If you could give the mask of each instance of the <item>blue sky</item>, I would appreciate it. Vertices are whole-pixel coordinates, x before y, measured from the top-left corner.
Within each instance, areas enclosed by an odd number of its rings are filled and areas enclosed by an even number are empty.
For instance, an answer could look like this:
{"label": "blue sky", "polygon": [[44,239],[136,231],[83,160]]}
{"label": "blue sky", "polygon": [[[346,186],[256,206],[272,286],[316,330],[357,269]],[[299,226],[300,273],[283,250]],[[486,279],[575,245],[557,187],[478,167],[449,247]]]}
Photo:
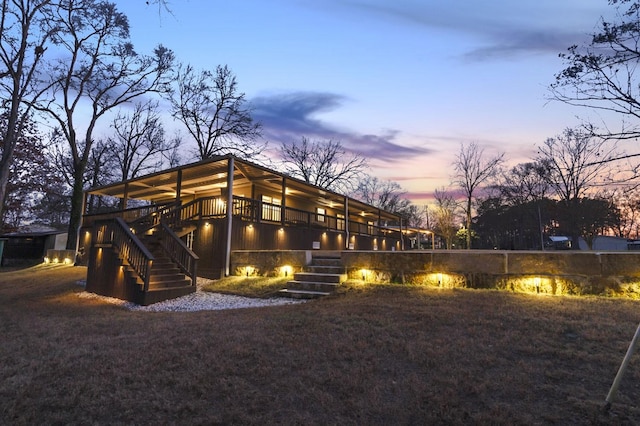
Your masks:
{"label": "blue sky", "polygon": [[589,112],[546,101],[548,86],[563,66],[557,54],[587,39],[602,15],[611,16],[613,12],[606,0],[449,0],[170,0],[171,15],[141,1],[118,1],[120,9],[129,16],[133,43],[140,52],[149,52],[158,42],[174,50],[179,61],[210,70],[219,64],[227,64],[237,76],[239,87],[254,106],[254,116],[263,123],[265,139],[275,148],[281,142],[308,138],[340,140],[345,147],[368,157],[372,175],[398,182],[408,191],[408,197],[420,205],[431,199],[434,189],[450,185],[451,166],[461,142],[478,142],[488,154],[504,152],[512,165],[533,158],[537,144],[580,122],[578,118],[589,118]]}

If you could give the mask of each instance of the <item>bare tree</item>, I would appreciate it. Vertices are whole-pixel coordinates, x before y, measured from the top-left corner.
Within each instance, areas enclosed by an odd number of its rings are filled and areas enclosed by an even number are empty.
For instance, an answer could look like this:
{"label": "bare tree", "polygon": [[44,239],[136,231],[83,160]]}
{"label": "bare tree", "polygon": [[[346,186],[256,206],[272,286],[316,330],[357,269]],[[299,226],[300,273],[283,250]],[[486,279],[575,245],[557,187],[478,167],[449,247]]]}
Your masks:
{"label": "bare tree", "polygon": [[355,193],[355,197],[366,203],[398,215],[402,218],[404,224],[408,226],[421,226],[424,220],[424,211],[417,206],[412,204],[410,200],[405,197],[406,191],[396,182],[389,180],[381,180],[376,177],[365,175],[359,181]]}
{"label": "bare tree", "polygon": [[246,105],[245,94],[238,91],[236,78],[227,66],[218,66],[214,72],[206,71],[197,72],[191,65],[179,68],[177,80],[177,91],[172,92],[171,100],[174,117],[185,125],[189,133],[197,143],[199,158],[203,159],[230,153],[243,158],[250,158],[262,153],[264,145],[257,142],[261,135],[261,125],[253,120],[250,108]]}
{"label": "bare tree", "polygon": [[447,249],[451,249],[457,230],[456,221],[459,206],[455,198],[450,191],[445,190],[445,188],[435,189],[434,196],[436,203],[435,210],[433,218],[435,231],[444,238]]}
{"label": "bare tree", "polygon": [[357,187],[359,178],[363,175],[367,163],[365,158],[355,153],[348,154],[339,141],[330,140],[322,141],[311,141],[304,136],[299,143],[293,142],[289,143],[283,142],[280,147],[280,155],[284,162],[283,166],[286,173],[303,180],[308,183],[340,193],[345,193]]}
{"label": "bare tree", "polygon": [[503,200],[511,205],[520,205],[544,199],[551,191],[548,176],[550,172],[548,162],[544,161],[530,162],[518,164],[502,175],[496,189],[499,191]]}
{"label": "bare tree", "polygon": [[376,177],[365,175],[360,179],[356,190],[357,198],[366,203],[388,211],[395,211],[408,201],[403,197],[406,193],[398,183],[390,180],[381,180]]}
{"label": "bare tree", "polygon": [[122,180],[132,179],[146,173],[157,171],[162,167],[165,157],[175,151],[180,141],[179,139],[166,140],[164,129],[157,109],[159,104],[153,100],[142,103],[136,103],[131,113],[124,113],[121,109],[113,120],[112,125],[115,134],[114,138],[109,138],[109,142],[119,165]]}
{"label": "bare tree", "polygon": [[7,186],[17,142],[31,114],[30,104],[37,100],[40,93],[37,85],[42,59],[52,32],[41,30],[42,24],[50,18],[52,0],[2,0],[2,8],[0,12],[0,95],[4,101],[2,107],[8,109],[7,121],[0,136],[0,218],[4,217],[2,213],[7,195]]}
{"label": "bare tree", "polygon": [[453,164],[455,172],[453,180],[462,190],[465,196],[466,234],[466,242],[467,248],[471,249],[472,223],[472,209],[477,191],[482,186],[490,186],[493,180],[500,171],[501,166],[503,162],[504,153],[489,158],[485,158],[484,153],[484,149],[480,147],[474,141],[466,145],[460,144],[460,150]]}
{"label": "bare tree", "polygon": [[557,197],[563,202],[566,209],[566,216],[569,222],[566,226],[574,241],[573,247],[579,249],[578,241],[580,229],[578,216],[583,214],[580,210],[580,200],[596,187],[609,181],[610,170],[609,163],[617,156],[615,152],[615,144],[609,146],[607,140],[594,136],[589,132],[578,129],[566,128],[562,134],[552,138],[548,138],[538,149],[537,161],[548,166],[547,180]]}
{"label": "bare tree", "polygon": [[587,192],[595,186],[609,181],[609,162],[616,157],[615,144],[611,146],[606,141],[580,129],[566,128],[561,135],[547,139],[539,148],[536,161],[546,164],[548,168],[547,181],[559,199],[569,202],[582,198]]}
{"label": "bare tree", "polygon": [[605,130],[601,136],[616,139],[633,139],[640,136],[640,126],[638,122],[640,115],[640,82],[637,75],[640,58],[640,2],[628,0],[610,0],[610,4],[616,7],[616,19],[612,22],[601,20],[598,30],[592,34],[590,42],[583,46],[574,45],[569,48],[567,53],[559,55],[566,62],[566,68],[556,75],[556,81],[550,86],[551,98],[571,105],[618,114],[624,119],[621,130]]}
{"label": "bare tree", "polygon": [[625,186],[618,188],[606,188],[599,193],[600,198],[608,200],[617,207],[620,213],[620,220],[617,227],[614,231],[618,237],[627,238],[638,238],[640,235],[640,192],[636,186]]}
{"label": "bare tree", "polygon": [[[83,185],[87,164],[94,141],[93,133],[97,123],[106,113],[121,105],[132,101],[140,96],[152,93],[164,93],[169,90],[170,78],[174,57],[171,51],[161,46],[156,48],[153,55],[138,54],[129,40],[129,25],[127,17],[117,10],[116,5],[105,1],[89,0],[65,0],[56,10],[55,17],[49,22],[50,28],[58,29],[53,38],[59,53],[57,60],[50,65],[51,79],[49,83],[50,97],[47,102],[39,103],[36,108],[47,114],[54,120],[69,146],[73,169],[71,208],[67,248],[75,250],[77,243],[77,233],[82,219]],[[83,139],[77,136],[78,123],[83,119],[88,120]]]}

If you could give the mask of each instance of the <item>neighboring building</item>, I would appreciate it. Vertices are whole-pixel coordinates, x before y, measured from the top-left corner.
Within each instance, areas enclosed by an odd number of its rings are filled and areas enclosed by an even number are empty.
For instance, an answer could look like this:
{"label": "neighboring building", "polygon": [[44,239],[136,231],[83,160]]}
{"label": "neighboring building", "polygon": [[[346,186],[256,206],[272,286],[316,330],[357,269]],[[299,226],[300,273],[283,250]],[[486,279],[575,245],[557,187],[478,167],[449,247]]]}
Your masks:
{"label": "neighboring building", "polygon": [[[606,236],[601,235],[594,237],[591,250],[604,251],[625,251],[629,250],[629,240],[625,238],[610,236]],[[580,238],[579,245],[581,250],[589,250],[587,242],[582,238]]]}
{"label": "neighboring building", "polygon": [[[635,248],[633,241],[625,238],[610,236],[603,236],[602,235],[594,237],[591,250],[604,251],[621,251],[634,250]],[[566,236],[549,236],[545,248],[547,249],[564,250],[568,250],[572,248],[572,242],[570,238]],[[589,250],[588,245],[584,238],[580,237],[578,241],[580,250]]]}
{"label": "neighboring building", "polygon": [[545,243],[545,249],[558,250],[569,250],[572,246],[572,242],[570,238],[566,236],[549,236]]}
{"label": "neighboring building", "polygon": [[[153,302],[151,297],[136,296],[135,285],[127,285],[126,281],[136,282],[147,293],[151,287],[153,261],[158,257],[169,257],[190,278],[192,286],[195,281],[195,263],[200,276],[218,278],[230,274],[230,252],[236,250],[346,250],[403,250],[401,217],[356,200],[306,183],[273,170],[227,155],[86,191],[85,199],[90,196],[114,197],[121,200],[122,209],[105,213],[84,212],[78,251],[88,257],[87,290],[130,300],[143,297],[142,303]],[[127,277],[119,275],[118,269],[126,272]]]}
{"label": "neighboring building", "polygon": [[48,250],[60,250],[65,248],[67,241],[67,233],[47,226],[31,225],[21,228],[17,231],[0,235],[0,238],[5,240],[0,261],[3,266],[7,266],[19,264],[39,263],[43,261]]}

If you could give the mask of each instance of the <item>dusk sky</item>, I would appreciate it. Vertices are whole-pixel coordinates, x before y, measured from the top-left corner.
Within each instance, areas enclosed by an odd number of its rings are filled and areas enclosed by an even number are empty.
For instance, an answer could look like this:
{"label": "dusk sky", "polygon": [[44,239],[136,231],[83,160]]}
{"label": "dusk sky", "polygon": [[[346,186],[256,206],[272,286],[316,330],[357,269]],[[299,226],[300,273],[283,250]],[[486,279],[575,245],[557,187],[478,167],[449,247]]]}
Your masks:
{"label": "dusk sky", "polygon": [[120,9],[130,17],[132,39],[138,51],[147,53],[159,42],[175,51],[178,60],[200,69],[213,69],[219,64],[228,64],[238,79],[239,87],[254,107],[254,117],[264,124],[264,137],[275,149],[281,141],[299,140],[303,136],[313,139],[333,139],[368,158],[372,175],[398,182],[417,205],[428,201],[436,188],[449,185],[452,164],[461,142],[477,142],[489,154],[505,152],[510,164],[531,160],[542,141],[580,123],[580,117],[598,121],[591,112],[548,101],[548,86],[563,66],[557,54],[588,39],[602,16],[612,16],[613,10],[606,0],[486,0],[482,1],[408,0],[246,0],[230,1],[208,0],[171,0],[170,14],[142,1],[118,1]]}

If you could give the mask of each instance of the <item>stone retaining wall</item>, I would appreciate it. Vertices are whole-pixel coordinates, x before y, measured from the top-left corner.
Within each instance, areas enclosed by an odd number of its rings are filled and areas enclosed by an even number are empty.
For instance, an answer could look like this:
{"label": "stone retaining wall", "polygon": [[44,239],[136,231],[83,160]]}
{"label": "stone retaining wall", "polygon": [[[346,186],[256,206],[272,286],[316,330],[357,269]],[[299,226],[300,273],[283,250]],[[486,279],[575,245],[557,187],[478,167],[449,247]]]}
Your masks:
{"label": "stone retaining wall", "polygon": [[[340,256],[350,279],[372,282],[426,285],[445,287],[488,288],[551,294],[573,294],[620,295],[640,298],[640,252],[546,251],[511,251],[455,250],[451,251],[341,251]],[[259,275],[279,275],[283,265],[289,265],[293,272],[300,270],[310,262],[312,256],[323,254],[317,251],[242,251],[232,253],[232,271],[241,271],[243,267],[251,265]]]}

